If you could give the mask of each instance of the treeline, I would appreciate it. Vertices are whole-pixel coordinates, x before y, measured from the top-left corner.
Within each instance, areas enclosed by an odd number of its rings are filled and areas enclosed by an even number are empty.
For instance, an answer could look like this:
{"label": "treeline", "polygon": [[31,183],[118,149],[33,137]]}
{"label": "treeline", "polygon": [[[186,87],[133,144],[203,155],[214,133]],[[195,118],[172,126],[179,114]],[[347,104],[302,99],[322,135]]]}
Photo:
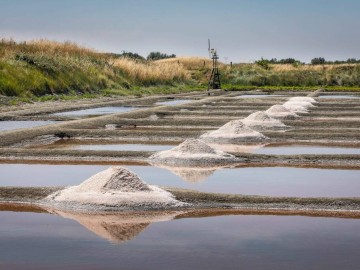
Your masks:
{"label": "treeline", "polygon": [[[267,59],[262,58],[259,60],[255,61],[255,63],[263,67],[267,67],[270,64],[291,64],[295,66],[299,65],[303,65],[307,63],[301,61],[294,58],[289,58],[279,59],[275,58]],[[322,57],[318,57],[311,59],[310,63],[313,65],[335,64],[355,64],[360,63],[360,59],[353,58],[349,58],[346,60],[339,60],[329,61]]]}
{"label": "treeline", "polygon": [[360,59],[353,58],[349,58],[346,60],[341,60],[329,61],[322,57],[317,57],[319,58],[314,58],[311,60],[311,64],[315,65],[330,64],[353,64],[360,63]]}
{"label": "treeline", "polygon": [[171,58],[176,58],[176,55],[174,54],[169,54],[158,52],[150,52],[146,58],[137,53],[130,52],[126,51],[121,52],[123,53],[117,54],[113,53],[107,55],[109,55],[116,58],[120,58],[125,57],[131,59],[143,61],[149,60],[147,61],[152,61]]}

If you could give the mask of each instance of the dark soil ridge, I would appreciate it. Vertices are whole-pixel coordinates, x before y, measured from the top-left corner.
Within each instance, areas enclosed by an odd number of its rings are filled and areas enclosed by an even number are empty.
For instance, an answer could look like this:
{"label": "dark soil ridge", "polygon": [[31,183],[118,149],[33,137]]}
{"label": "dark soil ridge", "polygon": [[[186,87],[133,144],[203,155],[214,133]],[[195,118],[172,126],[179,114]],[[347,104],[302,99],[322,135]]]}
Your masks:
{"label": "dark soil ridge", "polygon": [[[319,211],[326,214],[327,211],[332,212],[352,212],[352,216],[360,218],[360,198],[308,198],[286,197],[248,196],[250,195],[236,195],[200,192],[196,191],[169,187],[164,187],[165,190],[173,194],[177,200],[191,204],[177,209],[212,209],[216,208],[229,209],[258,210],[289,211],[297,211],[308,212]],[[13,203],[40,206],[44,203],[40,201],[55,191],[63,189],[65,187],[0,187],[0,203]],[[108,211],[116,211],[117,209],[113,207]],[[102,206],[102,210],[107,209]]]}
{"label": "dark soil ridge", "polygon": [[[55,160],[59,161],[61,160],[70,162],[79,160],[88,161],[120,161],[147,162],[149,157],[156,152],[146,151],[98,151],[86,150],[52,149],[36,149],[4,148],[0,148],[0,160],[20,160],[24,161],[29,160]],[[251,154],[239,154],[233,153],[239,160],[238,164],[249,164],[266,163],[276,165],[304,165],[302,166],[313,165],[341,166],[346,167],[350,166],[354,168],[360,168],[360,155],[286,155],[273,155]],[[225,162],[223,165],[227,165]]]}

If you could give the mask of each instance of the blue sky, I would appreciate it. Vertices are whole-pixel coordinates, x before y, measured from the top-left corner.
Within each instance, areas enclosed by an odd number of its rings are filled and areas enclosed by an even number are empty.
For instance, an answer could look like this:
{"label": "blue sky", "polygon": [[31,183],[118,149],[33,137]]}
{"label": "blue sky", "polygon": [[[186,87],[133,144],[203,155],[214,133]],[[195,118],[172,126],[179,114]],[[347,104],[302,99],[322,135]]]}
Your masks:
{"label": "blue sky", "polygon": [[128,51],[140,53],[145,56],[151,51],[159,51],[184,56],[207,56],[207,39],[211,38],[213,44],[218,50],[222,61],[245,62],[253,61],[262,57],[269,58],[282,58],[293,57],[307,62],[314,57],[324,57],[329,60],[344,59],[351,57],[360,58],[360,15],[360,0],[191,0],[60,0],[0,0],[0,36],[23,40],[43,38],[62,41],[70,40],[101,51],[114,52]]}

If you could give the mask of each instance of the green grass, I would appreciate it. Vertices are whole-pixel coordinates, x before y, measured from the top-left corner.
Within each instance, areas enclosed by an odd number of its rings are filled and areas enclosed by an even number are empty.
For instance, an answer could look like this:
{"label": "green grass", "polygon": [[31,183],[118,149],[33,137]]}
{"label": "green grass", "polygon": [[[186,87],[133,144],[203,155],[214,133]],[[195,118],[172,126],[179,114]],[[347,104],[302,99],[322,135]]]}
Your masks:
{"label": "green grass", "polygon": [[[100,53],[84,48],[72,43],[61,43],[46,41],[40,41],[26,44],[2,41],[0,45],[0,95],[16,97],[11,102],[15,103],[32,101],[67,100],[82,98],[91,98],[100,96],[127,95],[140,96],[147,95],[177,93],[207,89],[207,83],[211,70],[211,66],[205,63],[204,59],[192,58],[185,64],[180,65],[178,60],[155,63],[130,59],[125,60],[116,59],[110,54]],[[245,90],[262,89],[271,91],[286,90],[315,90],[323,87],[327,91],[360,91],[360,64],[325,65],[321,66],[305,65],[270,65],[265,68],[257,64],[235,64],[231,67],[220,63],[221,80],[223,88],[231,90]]]}

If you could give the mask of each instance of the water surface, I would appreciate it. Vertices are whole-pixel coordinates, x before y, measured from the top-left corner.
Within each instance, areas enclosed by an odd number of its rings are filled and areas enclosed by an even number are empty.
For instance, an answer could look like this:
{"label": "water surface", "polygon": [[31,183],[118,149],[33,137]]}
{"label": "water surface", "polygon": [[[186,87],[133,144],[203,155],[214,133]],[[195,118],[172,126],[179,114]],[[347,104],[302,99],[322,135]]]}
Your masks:
{"label": "water surface", "polygon": [[301,145],[277,146],[272,145],[268,145],[261,148],[254,149],[253,153],[259,154],[274,155],[300,155],[304,154],[323,155],[337,155],[341,154],[354,155],[360,155],[360,148],[341,147],[323,146]]}
{"label": "water surface", "polygon": [[350,95],[320,95],[317,97],[322,98],[337,99],[353,99],[360,98],[360,96]]}
{"label": "water surface", "polygon": [[13,130],[23,128],[29,128],[47,125],[55,123],[55,121],[0,121],[0,132],[3,131]]}
{"label": "water surface", "polygon": [[273,94],[275,95],[269,94],[245,94],[243,95],[237,96],[234,98],[258,98],[273,97],[282,97],[285,95],[277,95]]}
{"label": "water surface", "polygon": [[79,144],[64,143],[56,145],[56,144],[49,146],[52,148],[62,148],[78,150],[90,150],[99,151],[103,150],[108,151],[161,151],[168,150],[176,146],[174,145],[167,145],[145,144]]}
{"label": "water surface", "polygon": [[77,116],[82,117],[86,116],[111,114],[115,113],[126,112],[142,108],[140,107],[124,107],[126,106],[118,107],[114,107],[108,106],[110,107],[102,107],[87,109],[71,111],[56,113],[52,115],[61,116]]}
{"label": "water surface", "polygon": [[[196,218],[186,218],[163,222],[133,223],[124,224],[101,222],[90,222],[80,216],[67,219],[57,216],[43,213],[39,214],[31,213],[0,212],[0,269],[38,269],[207,269],[274,269],[278,270],[299,269],[318,270],[359,269],[360,261],[359,251],[360,241],[360,221],[355,219],[323,218],[294,216],[242,215]],[[106,238],[110,234],[121,241],[111,242]]]}
{"label": "water surface", "polygon": [[[278,167],[255,167],[218,169],[184,168],[159,168],[151,166],[124,166],[139,175],[141,179],[150,184],[185,188],[208,192],[254,195],[279,196],[314,197],[360,197],[360,170],[348,170]],[[52,186],[75,185],[79,184],[91,176],[109,167],[105,165],[52,165],[0,164],[0,186]]]}
{"label": "water surface", "polygon": [[176,100],[162,101],[155,103],[158,105],[178,105],[188,103],[193,101],[194,100],[182,99],[178,99]]}

